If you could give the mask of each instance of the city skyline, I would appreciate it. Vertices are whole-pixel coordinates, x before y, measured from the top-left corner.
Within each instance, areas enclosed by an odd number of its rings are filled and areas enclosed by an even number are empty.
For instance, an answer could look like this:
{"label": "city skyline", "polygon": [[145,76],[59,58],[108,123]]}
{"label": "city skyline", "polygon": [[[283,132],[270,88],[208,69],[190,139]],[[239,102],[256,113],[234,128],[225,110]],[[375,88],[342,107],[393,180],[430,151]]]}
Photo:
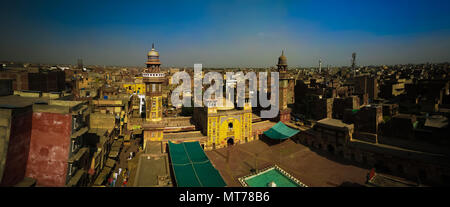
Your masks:
{"label": "city skyline", "polygon": [[[0,187],[94,187],[99,190],[113,188],[125,192],[127,187],[165,187],[146,194],[151,206],[156,201],[192,205],[244,202],[269,206],[288,199],[298,204],[298,188],[313,187],[407,187],[413,188],[450,186],[450,52],[450,26],[449,1],[388,0],[370,1],[349,0],[344,2],[328,0],[270,1],[243,0],[215,1],[138,0],[131,2],[115,0],[106,1],[18,0],[2,4],[0,50]],[[275,192],[272,187],[291,187],[295,196]],[[251,187],[271,187],[256,193]],[[223,187],[242,188],[237,193]],[[67,200],[77,200],[76,194],[71,194]],[[186,193],[168,187],[184,188]],[[194,187],[208,187],[193,192]]]}
{"label": "city skyline", "polygon": [[161,61],[163,67],[192,67],[194,63],[201,63],[206,67],[268,67],[275,66],[275,60],[284,48],[290,67],[305,67],[318,66],[318,60],[322,58],[322,66],[351,66],[351,53],[357,52],[356,65],[372,65],[438,62],[450,61],[450,55],[447,51],[450,45],[450,14],[446,12],[449,2],[443,1],[435,1],[431,3],[423,1],[386,1],[368,2],[348,1],[341,3],[330,1],[313,2],[309,1],[286,1],[206,2],[202,1],[186,2],[173,1],[168,3],[155,2],[111,3],[98,1],[94,2],[81,1],[74,4],[68,1],[61,2],[43,1],[16,1],[6,3],[7,10],[1,13],[3,33],[0,42],[0,60],[5,60],[65,64],[75,64],[80,57],[86,65],[115,65],[144,66],[145,58],[144,54],[150,49],[153,42],[162,56]]}

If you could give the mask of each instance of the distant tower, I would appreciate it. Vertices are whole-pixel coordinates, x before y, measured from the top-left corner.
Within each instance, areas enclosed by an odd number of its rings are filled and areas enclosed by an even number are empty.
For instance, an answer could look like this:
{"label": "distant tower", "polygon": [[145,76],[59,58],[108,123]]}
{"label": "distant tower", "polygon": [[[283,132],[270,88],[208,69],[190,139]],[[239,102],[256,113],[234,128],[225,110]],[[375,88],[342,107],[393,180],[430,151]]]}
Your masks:
{"label": "distant tower", "polygon": [[282,50],[282,54],[281,55],[278,59],[278,63],[277,66],[278,72],[286,72],[287,70],[288,65],[287,64],[287,59],[284,55],[284,50]]}
{"label": "distant tower", "polygon": [[352,66],[351,66],[355,76],[356,73],[355,66],[356,57],[356,53],[354,51],[352,54]]}
{"label": "distant tower", "polygon": [[84,65],[83,67],[83,60],[82,59],[78,59],[77,61],[78,69],[83,69]]}
{"label": "distant tower", "polygon": [[143,80],[146,86],[145,109],[146,115],[145,122],[143,126],[144,130],[144,140],[143,147],[145,148],[148,141],[161,141],[163,134],[163,126],[161,126],[163,106],[162,105],[162,84],[164,81],[164,73],[160,73],[160,66],[159,53],[155,49],[152,43],[152,49],[148,52],[146,65],[147,67],[142,74]]}
{"label": "distant tower", "polygon": [[319,61],[319,73],[321,73],[322,62],[320,58]]}

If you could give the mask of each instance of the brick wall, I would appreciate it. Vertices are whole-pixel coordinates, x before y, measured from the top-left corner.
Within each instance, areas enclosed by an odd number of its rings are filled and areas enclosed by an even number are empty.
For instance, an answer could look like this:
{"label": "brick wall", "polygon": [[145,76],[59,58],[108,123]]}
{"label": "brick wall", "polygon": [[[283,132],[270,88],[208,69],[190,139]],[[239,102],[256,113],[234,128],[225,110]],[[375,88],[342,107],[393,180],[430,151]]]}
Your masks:
{"label": "brick wall", "polygon": [[68,161],[70,146],[70,140],[72,121],[72,116],[69,114],[62,114],[43,112],[34,112],[32,118],[32,128],[30,148],[26,173],[26,177],[31,177],[37,180],[37,186],[65,186],[66,178],[68,167]]}

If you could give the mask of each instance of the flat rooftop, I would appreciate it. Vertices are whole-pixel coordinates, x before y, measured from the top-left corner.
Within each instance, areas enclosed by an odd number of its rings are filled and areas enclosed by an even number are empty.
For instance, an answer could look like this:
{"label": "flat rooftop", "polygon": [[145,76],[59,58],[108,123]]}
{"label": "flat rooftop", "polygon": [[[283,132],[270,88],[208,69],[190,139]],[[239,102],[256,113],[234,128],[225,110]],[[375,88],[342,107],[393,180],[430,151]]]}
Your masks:
{"label": "flat rooftop", "polygon": [[10,95],[8,96],[0,96],[0,108],[22,108],[31,105],[35,103],[48,103],[49,101],[49,99],[48,98],[28,97],[23,97],[15,95]]}
{"label": "flat rooftop", "polygon": [[166,154],[154,155],[144,154],[139,157],[139,161],[137,169],[137,173],[134,182],[134,187],[142,187],[163,186],[171,186],[170,177],[170,170],[168,160],[168,155]]}
{"label": "flat rooftop", "polygon": [[260,122],[256,122],[252,123],[252,131],[268,130],[270,128],[276,124],[276,122],[266,121],[262,121]]}
{"label": "flat rooftop", "polygon": [[343,122],[341,121],[343,120],[328,118],[327,118],[317,121],[317,124],[327,125],[341,128],[346,127],[348,127],[352,125],[353,124],[347,124]]}
{"label": "flat rooftop", "polygon": [[376,175],[371,179],[368,182],[368,186],[385,187],[417,187],[418,185],[417,183],[409,182],[411,181],[402,180],[378,174],[374,174]]}
{"label": "flat rooftop", "polygon": [[145,154],[159,154],[163,153],[162,148],[163,150],[163,146],[161,142],[157,141],[148,141],[145,149]]}
{"label": "flat rooftop", "polygon": [[200,131],[191,131],[189,132],[183,132],[165,133],[163,135],[163,139],[165,140],[169,140],[186,139],[206,139],[207,137],[208,136],[204,136]]}
{"label": "flat rooftop", "polygon": [[15,95],[10,95],[8,96],[0,96],[0,108],[22,108],[28,106],[33,105],[33,111],[38,112],[44,112],[65,113],[69,113],[79,105],[84,102],[78,101],[69,101],[55,100],[51,100],[47,97],[26,97]]}

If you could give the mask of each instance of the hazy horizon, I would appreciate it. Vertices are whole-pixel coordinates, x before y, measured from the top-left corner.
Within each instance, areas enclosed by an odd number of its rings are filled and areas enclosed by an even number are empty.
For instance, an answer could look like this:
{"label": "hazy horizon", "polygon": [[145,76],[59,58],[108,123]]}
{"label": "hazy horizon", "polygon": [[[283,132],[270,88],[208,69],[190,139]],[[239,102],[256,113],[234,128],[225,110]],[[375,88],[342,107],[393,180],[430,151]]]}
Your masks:
{"label": "hazy horizon", "polygon": [[356,1],[323,1],[137,1],[132,2],[118,1],[9,1],[4,3],[4,11],[0,12],[2,32],[0,40],[0,60],[21,61],[37,63],[64,64],[75,65],[80,57],[86,65],[144,66],[147,54],[153,42],[160,55],[162,67],[193,67],[194,63],[202,63],[205,68],[271,67],[275,65],[283,48],[290,67],[317,67],[319,58],[322,58],[322,67],[333,66],[349,66],[352,52],[357,52],[357,65],[385,65],[450,61],[450,24],[449,1]]}

